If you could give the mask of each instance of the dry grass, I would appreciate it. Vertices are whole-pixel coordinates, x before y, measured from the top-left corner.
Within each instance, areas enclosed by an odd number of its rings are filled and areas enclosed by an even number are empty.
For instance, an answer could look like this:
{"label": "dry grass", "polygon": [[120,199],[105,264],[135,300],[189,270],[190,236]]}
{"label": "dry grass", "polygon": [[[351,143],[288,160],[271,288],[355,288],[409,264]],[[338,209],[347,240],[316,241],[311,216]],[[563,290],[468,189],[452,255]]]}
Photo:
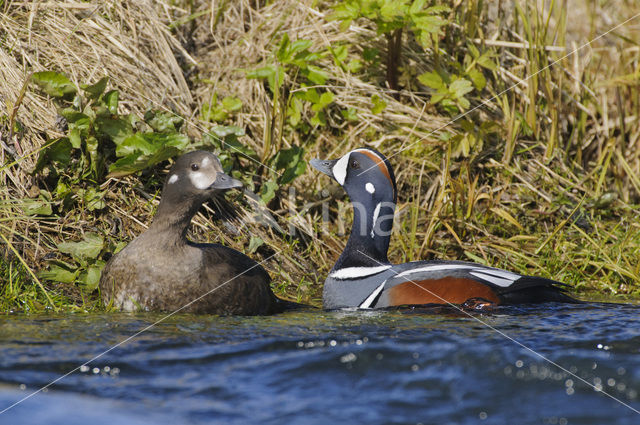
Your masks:
{"label": "dry grass", "polygon": [[[52,138],[63,136],[56,124],[56,110],[51,100],[30,88],[21,93],[31,71],[54,70],[66,73],[77,86],[109,75],[111,87],[120,90],[122,112],[142,113],[149,108],[173,111],[186,119],[188,135],[199,139],[211,126],[199,113],[213,96],[237,95],[244,105],[232,122],[247,131],[241,141],[265,159],[289,145],[304,145],[307,157],[335,157],[364,144],[388,154],[402,152],[392,158],[400,190],[398,226],[389,257],[397,261],[432,257],[468,259],[565,280],[580,287],[612,293],[637,293],[640,288],[640,211],[639,38],[640,17],[531,79],[525,78],[640,10],[635,1],[607,1],[592,9],[591,2],[574,0],[565,6],[574,13],[568,20],[557,4],[545,31],[547,12],[533,3],[520,2],[524,16],[513,7],[491,5],[475,17],[490,22],[468,37],[477,45],[495,48],[500,63],[481,96],[471,99],[473,106],[489,101],[467,117],[476,123],[494,119],[501,127],[467,156],[454,156],[440,136],[444,133],[465,134],[459,123],[444,127],[451,119],[438,113],[422,89],[409,78],[434,67],[432,53],[408,42],[405,48],[405,80],[399,100],[384,86],[384,69],[365,76],[347,73],[326,56],[319,64],[332,75],[326,84],[336,97],[327,115],[329,125],[305,135],[270,125],[279,112],[263,82],[247,79],[241,69],[249,69],[268,59],[283,31],[293,38],[311,40],[315,50],[348,42],[354,55],[376,35],[367,22],[355,22],[346,33],[325,19],[328,7],[301,0],[266,2],[241,0],[210,2],[99,2],[0,2],[0,29],[0,132],[0,230],[34,271],[43,267],[60,240],[76,240],[84,231],[97,231],[113,239],[130,240],[148,224],[155,209],[162,169],[140,177],[107,180],[101,187],[109,190],[107,212],[95,215],[78,209],[60,217],[35,218],[24,214],[17,201],[36,197],[42,188],[40,180],[30,174],[39,150]],[[286,187],[269,207],[282,228],[291,223],[299,230],[293,239],[253,222],[224,227],[207,212],[197,218],[193,238],[218,241],[245,251],[253,234],[267,242],[253,256],[257,258],[280,252],[266,264],[281,295],[317,303],[322,281],[346,242],[339,223],[322,232],[318,203],[327,180],[310,170],[294,182],[296,197],[288,198]],[[461,18],[456,24],[464,32],[477,2],[454,2]],[[378,94],[388,105],[381,115],[370,112],[371,94]],[[345,124],[338,112],[349,107],[359,112],[359,122]],[[442,47],[452,59],[463,46],[455,40],[442,40]],[[333,209],[346,210],[341,191],[330,187]],[[48,283],[50,291],[77,297],[77,290]],[[247,218],[260,212],[243,200],[242,216]],[[265,168],[255,170],[258,185],[268,172]],[[600,205],[610,192],[618,197],[612,204]],[[300,88],[288,79],[289,90]],[[245,159],[246,170],[257,168]],[[264,144],[267,136],[276,143]],[[21,127],[13,131],[13,120]]]}

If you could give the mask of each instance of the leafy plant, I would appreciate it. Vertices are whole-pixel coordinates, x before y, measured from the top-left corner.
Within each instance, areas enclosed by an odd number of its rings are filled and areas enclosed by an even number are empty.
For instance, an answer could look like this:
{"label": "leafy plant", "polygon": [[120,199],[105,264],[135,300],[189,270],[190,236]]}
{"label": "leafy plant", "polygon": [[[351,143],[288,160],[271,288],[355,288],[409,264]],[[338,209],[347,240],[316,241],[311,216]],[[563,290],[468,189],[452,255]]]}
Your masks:
{"label": "leafy plant", "polygon": [[473,44],[468,44],[467,52],[464,56],[462,65],[453,61],[448,64],[451,71],[447,72],[443,66],[439,69],[421,74],[418,79],[421,83],[435,91],[431,96],[431,104],[440,104],[450,115],[466,110],[470,107],[470,103],[466,96],[475,89],[479,91],[483,90],[487,83],[482,70],[483,68],[492,71],[496,69],[492,51],[488,51],[481,53]]}
{"label": "leafy plant", "polygon": [[113,247],[106,243],[103,237],[95,233],[86,233],[82,241],[74,242],[64,242],[57,244],[58,251],[71,257],[72,262],[57,260],[51,261],[46,270],[39,272],[39,277],[56,282],[69,283],[80,283],[89,293],[97,288],[105,262],[102,258],[105,252],[115,250],[116,252],[123,248],[125,243],[118,244]]}
{"label": "leafy plant", "polygon": [[[292,129],[297,129],[304,132],[309,130],[310,126],[323,126],[327,124],[326,109],[334,102],[334,94],[329,90],[317,87],[325,84],[330,75],[315,63],[329,52],[311,52],[312,42],[303,39],[292,41],[286,32],[276,46],[272,56],[267,63],[246,72],[246,77],[250,79],[260,79],[266,82],[272,94],[272,107],[271,115],[267,120],[265,135],[265,146],[261,161],[269,165],[271,170],[281,172],[278,176],[272,171],[261,187],[260,195],[265,204],[274,199],[279,186],[291,182],[306,171],[306,162],[303,158],[304,151],[302,147],[294,145],[287,149],[282,149],[283,133],[286,122]],[[308,120],[304,119],[305,107],[309,107],[312,116]],[[338,48],[340,58],[345,59],[344,50]],[[292,84],[298,84],[299,88],[291,91]],[[358,67],[356,63],[350,63],[346,66]]]}
{"label": "leafy plant", "polygon": [[[349,28],[353,21],[362,18],[372,21],[376,27],[377,35],[384,35],[387,43],[386,70],[386,80],[391,90],[398,90],[399,68],[401,64],[402,36],[404,31],[411,33],[422,47],[426,49],[432,46],[435,37],[441,34],[441,28],[449,22],[442,15],[450,10],[447,6],[436,6],[426,7],[427,0],[344,0],[336,5],[333,13],[329,16],[329,20],[339,20],[343,31]],[[364,54],[370,54],[372,50],[367,50]]]}
{"label": "leafy plant", "polygon": [[217,94],[214,94],[209,103],[203,105],[201,112],[201,116],[203,120],[215,123],[223,123],[235,113],[241,110],[242,106],[242,101],[234,96],[225,96],[219,103]]}
{"label": "leafy plant", "polygon": [[70,207],[73,202],[81,204],[90,211],[104,208],[103,193],[98,186],[108,173],[113,176],[121,176],[141,171],[178,154],[193,144],[188,137],[180,133],[183,119],[172,113],[148,111],[142,120],[133,114],[122,114],[118,112],[119,92],[115,90],[106,91],[108,76],[91,85],[82,85],[79,92],[65,75],[51,71],[33,73],[32,80],[40,89],[54,98],[60,107],[59,112],[67,127],[65,136],[51,141],[40,152],[34,173],[41,173],[47,169],[47,182],[55,188],[52,192],[63,206]]}

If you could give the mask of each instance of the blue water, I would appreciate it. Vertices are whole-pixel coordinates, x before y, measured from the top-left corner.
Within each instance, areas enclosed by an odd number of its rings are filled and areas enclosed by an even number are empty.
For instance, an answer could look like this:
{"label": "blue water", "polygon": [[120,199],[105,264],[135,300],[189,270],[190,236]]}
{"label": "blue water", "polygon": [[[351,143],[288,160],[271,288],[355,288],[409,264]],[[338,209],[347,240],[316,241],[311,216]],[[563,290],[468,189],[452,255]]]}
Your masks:
{"label": "blue water", "polygon": [[[230,318],[185,315],[173,316],[58,382],[0,415],[1,424],[244,424],[248,423],[277,424],[379,423],[398,424],[640,424],[640,389],[640,306],[593,304],[577,305],[547,305],[503,308],[470,317],[450,311],[325,312],[317,310],[292,312],[272,317]],[[0,318],[0,411],[161,318],[158,314],[7,316]],[[598,388],[594,388],[510,340],[508,336]]]}

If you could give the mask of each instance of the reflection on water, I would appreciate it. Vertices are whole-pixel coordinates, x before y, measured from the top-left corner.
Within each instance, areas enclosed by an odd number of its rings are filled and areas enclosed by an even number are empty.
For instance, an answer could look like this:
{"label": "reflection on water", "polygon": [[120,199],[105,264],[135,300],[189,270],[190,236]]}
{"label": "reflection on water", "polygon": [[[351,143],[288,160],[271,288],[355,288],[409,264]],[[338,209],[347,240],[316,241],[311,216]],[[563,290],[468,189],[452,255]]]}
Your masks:
{"label": "reflection on water", "polygon": [[[547,424],[639,424],[640,416],[631,409],[640,409],[640,345],[639,306],[595,304],[553,305],[501,308],[472,318],[449,311],[423,309],[406,311],[298,311],[271,317],[230,318],[184,315],[171,317],[0,416],[0,424],[117,424],[302,423]],[[152,314],[113,314],[109,315],[3,316],[0,328],[0,411],[161,318]],[[562,370],[490,328],[503,333],[568,370]]]}

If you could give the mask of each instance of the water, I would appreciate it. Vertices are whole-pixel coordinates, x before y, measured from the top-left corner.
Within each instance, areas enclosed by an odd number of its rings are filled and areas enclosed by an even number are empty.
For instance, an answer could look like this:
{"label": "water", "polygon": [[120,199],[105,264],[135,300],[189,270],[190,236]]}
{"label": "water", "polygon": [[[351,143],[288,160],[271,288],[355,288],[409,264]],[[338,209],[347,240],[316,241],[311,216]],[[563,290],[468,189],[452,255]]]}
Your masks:
{"label": "water", "polygon": [[[316,310],[292,312],[272,317],[230,318],[184,315],[171,317],[29,399],[0,415],[1,424],[247,424],[407,423],[446,424],[640,424],[640,415],[619,402],[640,411],[640,306],[595,304],[553,305],[501,308],[489,314],[474,314],[474,319],[447,311],[325,312]],[[87,315],[7,316],[0,318],[0,411],[159,319],[162,315]],[[596,386],[600,392],[486,326],[491,326]]]}

